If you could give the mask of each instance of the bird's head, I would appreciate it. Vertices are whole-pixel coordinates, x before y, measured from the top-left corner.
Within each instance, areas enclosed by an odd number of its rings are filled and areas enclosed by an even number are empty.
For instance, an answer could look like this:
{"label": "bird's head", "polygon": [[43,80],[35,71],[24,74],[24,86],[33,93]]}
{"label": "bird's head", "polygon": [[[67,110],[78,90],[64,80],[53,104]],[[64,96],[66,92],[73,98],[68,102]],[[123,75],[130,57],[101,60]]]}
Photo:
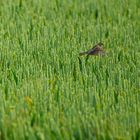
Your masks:
{"label": "bird's head", "polygon": [[103,47],[105,45],[101,42],[100,42],[97,44],[101,47]]}

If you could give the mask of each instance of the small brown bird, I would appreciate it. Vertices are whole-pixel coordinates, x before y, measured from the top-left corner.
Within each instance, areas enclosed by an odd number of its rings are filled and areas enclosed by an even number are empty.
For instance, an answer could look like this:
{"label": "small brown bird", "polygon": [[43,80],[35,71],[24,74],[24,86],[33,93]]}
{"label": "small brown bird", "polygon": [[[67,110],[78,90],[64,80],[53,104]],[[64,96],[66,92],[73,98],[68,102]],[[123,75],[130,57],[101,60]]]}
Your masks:
{"label": "small brown bird", "polygon": [[102,55],[100,56],[104,55],[105,51],[104,53],[103,44],[104,43],[99,42],[101,43],[96,44],[93,48],[85,52],[82,52],[79,54],[80,56],[88,54],[87,55],[87,56],[92,55]]}

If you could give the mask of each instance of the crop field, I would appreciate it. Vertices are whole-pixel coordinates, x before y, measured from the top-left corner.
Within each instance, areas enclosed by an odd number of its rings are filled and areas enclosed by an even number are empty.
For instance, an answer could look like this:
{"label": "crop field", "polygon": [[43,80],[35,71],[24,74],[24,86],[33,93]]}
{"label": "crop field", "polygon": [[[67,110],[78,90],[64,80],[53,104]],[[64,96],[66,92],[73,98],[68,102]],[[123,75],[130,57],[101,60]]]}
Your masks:
{"label": "crop field", "polygon": [[[139,0],[0,0],[0,140],[140,140],[140,4]],[[88,56],[79,56],[79,53],[89,49],[99,42],[104,44],[105,56]]]}

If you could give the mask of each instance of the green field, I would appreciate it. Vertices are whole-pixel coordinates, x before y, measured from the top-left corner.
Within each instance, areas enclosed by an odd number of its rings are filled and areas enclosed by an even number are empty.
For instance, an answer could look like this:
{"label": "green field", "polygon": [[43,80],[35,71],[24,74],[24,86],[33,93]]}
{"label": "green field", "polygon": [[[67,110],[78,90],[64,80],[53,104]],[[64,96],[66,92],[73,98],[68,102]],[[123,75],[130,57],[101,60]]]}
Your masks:
{"label": "green field", "polygon": [[[0,140],[140,140],[140,4],[139,0],[0,0]],[[87,50],[100,41],[104,43],[104,47],[107,54],[103,57],[91,56],[86,62],[86,56],[79,57],[79,52]]]}

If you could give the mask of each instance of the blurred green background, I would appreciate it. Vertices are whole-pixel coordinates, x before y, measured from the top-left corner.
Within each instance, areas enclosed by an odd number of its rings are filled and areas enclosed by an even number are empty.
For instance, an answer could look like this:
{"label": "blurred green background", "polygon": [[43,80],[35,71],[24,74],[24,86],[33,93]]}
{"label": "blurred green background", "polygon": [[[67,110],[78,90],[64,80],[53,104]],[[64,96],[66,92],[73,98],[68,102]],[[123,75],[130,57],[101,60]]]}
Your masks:
{"label": "blurred green background", "polygon": [[[139,20],[140,14],[140,4],[139,0],[63,0],[1,0],[0,3],[0,140],[92,140],[140,140],[140,73],[140,24]],[[86,57],[79,57],[79,52],[87,50],[100,41],[104,43],[104,47],[107,55],[103,57],[90,57],[86,63]]]}

